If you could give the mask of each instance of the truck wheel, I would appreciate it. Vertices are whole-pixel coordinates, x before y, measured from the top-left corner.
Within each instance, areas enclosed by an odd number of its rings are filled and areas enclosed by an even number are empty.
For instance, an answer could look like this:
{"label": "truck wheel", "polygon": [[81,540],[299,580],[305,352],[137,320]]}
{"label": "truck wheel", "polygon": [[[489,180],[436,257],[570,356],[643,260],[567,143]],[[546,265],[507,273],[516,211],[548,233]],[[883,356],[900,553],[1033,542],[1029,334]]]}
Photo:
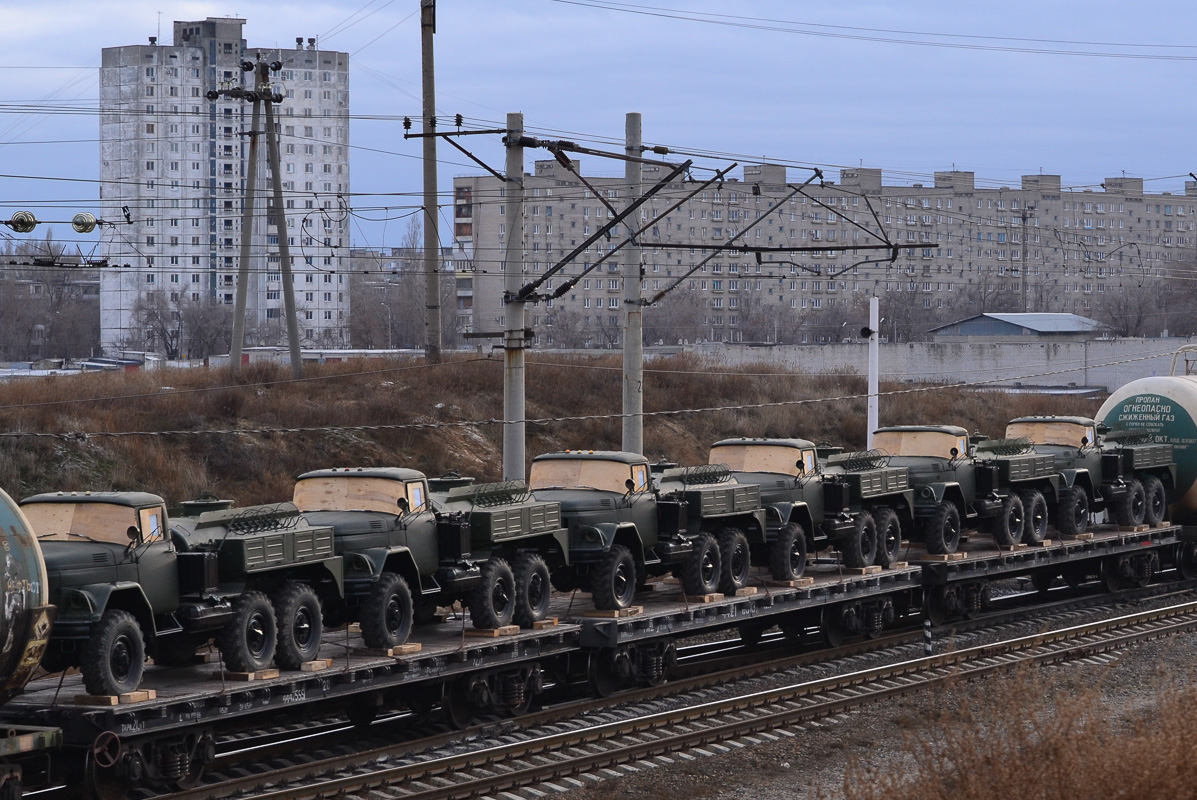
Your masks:
{"label": "truck wheel", "polygon": [[901,559],[902,534],[900,520],[897,514],[891,508],[879,507],[872,511],[876,525],[878,542],[876,563],[887,568]]}
{"label": "truck wheel", "polygon": [[1164,485],[1155,475],[1145,475],[1142,481],[1145,494],[1145,523],[1152,525],[1157,525],[1165,520],[1168,503],[1166,490]]}
{"label": "truck wheel", "polygon": [[361,611],[360,623],[364,642],[368,648],[384,650],[404,644],[410,635],[414,619],[414,610],[411,592],[406,580],[401,576],[392,572],[383,572],[373,585]]}
{"label": "truck wheel", "polygon": [[1118,525],[1125,527],[1131,527],[1143,524],[1147,508],[1146,495],[1143,485],[1138,479],[1132,478],[1128,483],[1128,490],[1118,502],[1115,509],[1115,517]]}
{"label": "truck wheel", "polygon": [[549,569],[543,558],[535,553],[523,552],[516,557],[513,567],[515,582],[515,605],[513,621],[523,628],[531,628],[535,622],[542,620],[547,616],[551,599],[551,583]]}
{"label": "truck wheel", "polygon": [[1070,536],[1076,536],[1084,533],[1088,525],[1090,517],[1088,495],[1084,488],[1080,486],[1066,488],[1061,494],[1057,509],[1055,525],[1062,534]]}
{"label": "truck wheel", "polygon": [[1011,547],[1022,539],[1024,531],[1024,515],[1023,502],[1018,495],[1012,493],[1003,498],[999,514],[990,520],[990,529],[998,546],[1005,547]]}
{"label": "truck wheel", "polygon": [[872,565],[877,556],[878,540],[877,525],[871,513],[864,511],[855,516],[853,528],[846,537],[837,543],[837,547],[843,555],[845,565],[851,568],[861,568]]}
{"label": "truck wheel", "polygon": [[636,567],[634,558],[630,550],[623,545],[613,544],[602,560],[593,570],[591,592],[595,608],[601,610],[614,610],[626,608],[631,604],[635,593]]}
{"label": "truck wheel", "polygon": [[469,610],[474,627],[482,630],[499,628],[510,624],[515,608],[515,579],[511,568],[505,559],[492,557],[481,567],[481,582],[472,592],[468,600]]}
{"label": "truck wheel", "polygon": [[955,552],[959,544],[961,529],[961,524],[959,512],[954,504],[949,501],[941,501],[937,506],[934,515],[926,527],[926,548],[929,554],[949,554]]}
{"label": "truck wheel", "polygon": [[734,596],[738,590],[746,587],[749,581],[751,565],[751,556],[749,543],[746,535],[737,528],[725,528],[719,536],[719,545],[721,569],[718,590],[727,595]]}
{"label": "truck wheel", "polygon": [[566,566],[561,566],[551,571],[550,577],[552,588],[563,593],[569,593],[577,590],[583,588],[585,584],[581,576],[579,576],[575,568]]}
{"label": "truck wheel", "polygon": [[793,581],[801,577],[805,570],[807,554],[807,544],[804,531],[798,523],[790,522],[781,528],[769,549],[769,558],[770,572],[773,579],[779,581]]}
{"label": "truck wheel", "polygon": [[721,574],[720,551],[713,537],[703,532],[694,538],[691,552],[682,564],[680,577],[685,594],[696,596],[710,594],[717,591]]}
{"label": "truck wheel", "polygon": [[220,632],[218,643],[226,668],[234,672],[254,672],[267,668],[274,658],[277,641],[277,621],[273,608],[265,594],[255,591],[249,591],[240,596],[233,605],[234,614],[232,619]]}
{"label": "truck wheel", "polygon": [[323,630],[320,600],[315,591],[307,584],[287,583],[274,595],[273,604],[279,628],[275,662],[281,669],[298,670],[303,663],[315,660],[320,648]]}
{"label": "truck wheel", "polygon": [[125,610],[111,609],[104,612],[100,620],[93,627],[87,643],[80,668],[86,690],[90,695],[118,695],[134,691],[139,686],[143,674],[145,658],[145,646],[142,631],[135,617]]}
{"label": "truck wheel", "polygon": [[1024,520],[1022,540],[1029,544],[1035,544],[1043,541],[1047,535],[1048,517],[1048,509],[1046,500],[1042,492],[1036,489],[1030,489],[1022,493],[1023,515]]}

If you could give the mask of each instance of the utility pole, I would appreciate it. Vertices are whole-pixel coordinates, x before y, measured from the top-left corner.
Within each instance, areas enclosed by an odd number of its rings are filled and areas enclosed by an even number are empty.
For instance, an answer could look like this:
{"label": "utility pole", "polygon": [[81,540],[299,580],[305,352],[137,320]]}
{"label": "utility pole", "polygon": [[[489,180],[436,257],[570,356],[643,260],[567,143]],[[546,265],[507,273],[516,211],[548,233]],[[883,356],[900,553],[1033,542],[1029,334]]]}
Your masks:
{"label": "utility pole", "polygon": [[870,298],[868,334],[868,354],[869,360],[868,371],[867,430],[867,449],[872,449],[874,432],[879,426],[879,334],[880,321],[879,310],[879,298],[875,295]]}
{"label": "utility pole", "polygon": [[259,60],[254,71],[255,76],[253,93],[251,126],[249,133],[249,159],[243,209],[238,280],[235,295],[235,303],[229,365],[231,374],[238,375],[242,358],[249,275],[250,252],[255,204],[258,156],[258,145],[261,96],[269,91],[269,64]]}
{"label": "utility pole", "polygon": [[518,295],[522,287],[523,271],[522,210],[524,168],[523,117],[522,113],[509,113],[507,117],[505,206],[506,244],[504,263],[505,308],[504,313],[504,394],[503,480],[525,480],[525,305]]}
{"label": "utility pole", "polygon": [[273,109],[273,98],[267,94],[264,98],[269,163],[272,180],[274,211],[273,218],[279,245],[285,311],[287,324],[293,378],[302,378],[302,363],[294,289],[282,189],[279,130]]}
{"label": "utility pole", "polygon": [[[427,363],[441,363],[441,343],[442,345],[440,286],[440,241],[438,225],[437,170],[437,138],[431,134],[423,139],[424,208],[426,220],[424,228],[425,324],[425,354]],[[423,133],[434,134],[436,113],[435,102],[434,61],[433,39],[435,31],[436,0],[420,0],[421,10]]]}
{"label": "utility pole", "polygon": [[1027,252],[1029,245],[1029,237],[1027,226],[1030,215],[1030,210],[1024,198],[1023,207],[1021,216],[1022,224],[1022,247],[1021,251],[1022,271],[1022,304],[1024,313],[1029,312],[1028,298]]}
{"label": "utility pole", "polygon": [[[644,450],[643,429],[643,322],[641,252],[638,240],[634,241],[624,248],[623,288],[622,294],[624,313],[622,432],[622,450],[642,454]],[[642,118],[640,112],[626,114],[625,131],[625,178],[628,195],[631,199],[640,198],[642,187]],[[628,228],[634,232],[639,226],[639,219],[631,219]]]}

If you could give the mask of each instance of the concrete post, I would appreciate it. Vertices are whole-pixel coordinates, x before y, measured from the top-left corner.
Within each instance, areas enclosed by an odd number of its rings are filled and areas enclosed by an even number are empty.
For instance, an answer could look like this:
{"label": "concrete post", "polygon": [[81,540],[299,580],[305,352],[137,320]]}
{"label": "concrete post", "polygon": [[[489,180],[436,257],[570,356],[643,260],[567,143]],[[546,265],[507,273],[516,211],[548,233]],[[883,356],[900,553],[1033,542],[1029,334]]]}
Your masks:
{"label": "concrete post", "polygon": [[869,337],[868,352],[869,357],[868,374],[867,431],[867,448],[872,449],[873,435],[879,424],[879,299],[875,296],[870,298],[869,325],[871,332]]}
{"label": "concrete post", "polygon": [[522,214],[524,150],[521,140],[523,133],[523,114],[510,112],[507,116],[505,204],[504,209],[506,243],[504,265],[505,306],[504,311],[504,395],[503,480],[525,480],[525,304],[516,298],[523,284]]}
{"label": "concrete post", "polygon": [[[437,189],[437,138],[428,134],[423,140],[423,170],[424,248],[423,258],[425,287],[425,355],[428,363],[439,363],[441,359],[442,332],[441,327],[439,219]],[[435,133],[435,95],[433,35],[435,31],[435,0],[421,0],[422,78],[422,105],[423,134]]]}
{"label": "concrete post", "polygon": [[[627,452],[644,453],[643,428],[643,323],[641,260],[641,250],[637,242],[624,247],[623,285],[622,289],[624,333],[623,356],[622,449]],[[642,154],[642,121],[640,113],[627,113],[625,127],[625,152],[629,157],[640,158]],[[642,167],[640,161],[625,161],[626,190],[630,203],[641,195]],[[639,228],[639,214],[634,214],[626,220],[629,231]]]}
{"label": "concrete post", "polygon": [[[239,374],[243,349],[248,287],[250,271],[249,267],[250,261],[256,189],[258,156],[258,146],[261,100],[255,98],[252,105],[252,115],[249,136],[249,158],[242,222],[239,269],[236,290],[229,367],[233,375]],[[259,99],[263,91],[269,91],[269,64],[260,61],[255,70],[255,81],[254,90]]]}
{"label": "concrete post", "polygon": [[279,245],[283,294],[288,333],[290,355],[293,378],[302,378],[302,363],[294,285],[292,275],[286,219],[282,190],[281,167],[278,136],[279,132],[271,98],[265,98],[264,103],[266,120],[268,152],[272,182],[274,206],[274,222]]}

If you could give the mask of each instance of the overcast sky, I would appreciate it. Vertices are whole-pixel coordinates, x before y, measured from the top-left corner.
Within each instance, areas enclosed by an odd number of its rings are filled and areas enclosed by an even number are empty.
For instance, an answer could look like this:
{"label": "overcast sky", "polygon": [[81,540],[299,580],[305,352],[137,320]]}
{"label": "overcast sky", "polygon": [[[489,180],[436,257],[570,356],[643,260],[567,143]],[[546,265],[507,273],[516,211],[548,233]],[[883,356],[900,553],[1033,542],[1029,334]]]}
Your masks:
{"label": "overcast sky", "polygon": [[[621,140],[626,111],[642,112],[645,141],[679,148],[832,167],[861,165],[885,169],[887,183],[931,182],[931,172],[954,168],[976,171],[979,186],[1017,185],[1022,173],[1061,173],[1065,186],[1090,186],[1123,173],[1148,179],[1148,191],[1183,191],[1184,177],[1197,163],[1187,152],[1194,129],[1193,72],[1197,68],[1196,3],[1010,0],[1003,2],[802,2],[798,0],[649,0],[637,4],[602,0],[439,0],[435,48],[439,113],[463,113],[475,126],[501,123],[508,111],[521,111],[532,134]],[[141,0],[18,3],[4,0],[0,172],[38,179],[0,178],[0,216],[28,206],[42,219],[69,219],[70,213],[43,208],[46,201],[66,201],[71,210],[98,210],[98,71],[101,47],[143,43],[154,34],[169,44],[172,21],[239,15],[250,47],[292,46],[296,36],[319,37],[322,47],[350,52],[351,172],[360,218],[354,229],[354,245],[395,246],[402,238],[403,222],[371,223],[380,206],[409,206],[419,199],[379,195],[421,191],[419,142],[403,140],[401,122],[383,117],[419,116],[420,58],[419,0],[148,2]],[[440,144],[440,184],[447,191],[453,176],[479,171],[447,145]],[[504,154],[496,136],[466,140],[481,157],[501,169]],[[619,163],[585,159],[583,169],[596,174],[623,174]]]}

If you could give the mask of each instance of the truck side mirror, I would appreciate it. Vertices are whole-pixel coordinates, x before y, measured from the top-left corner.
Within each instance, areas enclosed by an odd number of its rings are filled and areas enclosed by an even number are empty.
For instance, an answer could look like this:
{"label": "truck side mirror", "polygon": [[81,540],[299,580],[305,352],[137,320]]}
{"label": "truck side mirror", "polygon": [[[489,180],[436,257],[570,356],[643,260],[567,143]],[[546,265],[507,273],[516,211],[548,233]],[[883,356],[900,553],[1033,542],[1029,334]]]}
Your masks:
{"label": "truck side mirror", "polygon": [[1081,447],[1083,448],[1089,445],[1089,441],[1088,437],[1084,436],[1081,439]]}
{"label": "truck side mirror", "polygon": [[138,541],[140,534],[138,527],[132,525],[127,528],[127,537],[131,543],[135,543]]}
{"label": "truck side mirror", "polygon": [[950,452],[950,457],[954,459],[959,456],[959,451],[956,447],[952,447],[949,452]]}
{"label": "truck side mirror", "polygon": [[631,495],[634,491],[636,485],[632,478],[628,478],[625,482],[625,486],[627,494]]}
{"label": "truck side mirror", "polygon": [[802,476],[805,472],[805,466],[804,461],[800,459],[795,463],[797,475]]}
{"label": "truck side mirror", "polygon": [[410,507],[408,501],[405,497],[400,497],[397,501],[397,505],[402,516],[408,514]]}

